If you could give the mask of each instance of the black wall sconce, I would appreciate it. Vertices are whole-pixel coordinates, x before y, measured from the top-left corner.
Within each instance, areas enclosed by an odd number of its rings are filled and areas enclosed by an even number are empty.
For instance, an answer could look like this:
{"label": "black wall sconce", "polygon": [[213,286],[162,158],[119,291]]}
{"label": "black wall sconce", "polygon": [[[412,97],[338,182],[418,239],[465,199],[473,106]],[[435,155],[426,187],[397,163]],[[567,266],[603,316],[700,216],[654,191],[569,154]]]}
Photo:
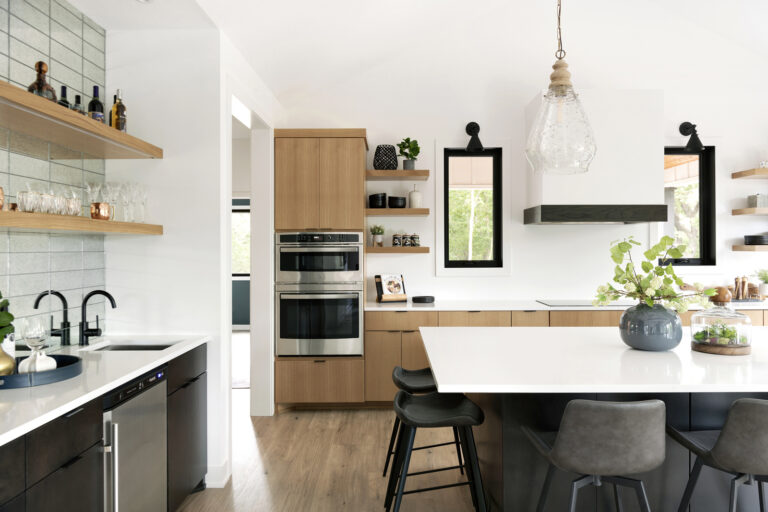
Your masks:
{"label": "black wall sconce", "polygon": [[478,136],[480,129],[479,124],[475,122],[471,122],[466,125],[466,133],[470,136],[470,140],[466,148],[467,152],[479,152],[485,150]]}
{"label": "black wall sconce", "polygon": [[686,146],[686,150],[693,152],[700,152],[704,150],[704,146],[699,138],[698,133],[697,135],[696,125],[689,122],[683,122],[679,127],[679,132],[684,136],[690,136],[689,140]]}

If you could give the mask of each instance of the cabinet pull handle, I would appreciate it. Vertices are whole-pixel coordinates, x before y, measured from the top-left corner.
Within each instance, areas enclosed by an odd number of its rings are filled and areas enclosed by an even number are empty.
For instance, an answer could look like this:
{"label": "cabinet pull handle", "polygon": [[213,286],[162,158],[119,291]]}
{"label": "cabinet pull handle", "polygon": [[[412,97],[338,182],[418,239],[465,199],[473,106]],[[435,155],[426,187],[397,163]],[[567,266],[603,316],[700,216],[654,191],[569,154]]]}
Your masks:
{"label": "cabinet pull handle", "polygon": [[535,310],[524,310],[521,312],[526,313],[534,313],[537,311]]}
{"label": "cabinet pull handle", "polygon": [[85,408],[81,407],[77,409],[68,413],[63,417],[67,418],[70,418],[83,411],[84,409]]}
{"label": "cabinet pull handle", "polygon": [[468,311],[468,313],[479,313],[482,311],[478,310],[472,310]]}
{"label": "cabinet pull handle", "polygon": [[324,363],[327,361],[325,360],[314,360],[314,363]]}
{"label": "cabinet pull handle", "polygon": [[397,330],[389,330],[386,332],[391,333],[398,333],[402,331]]}
{"label": "cabinet pull handle", "polygon": [[406,330],[401,332],[408,333],[414,333],[418,331],[415,330]]}
{"label": "cabinet pull handle", "polygon": [[399,310],[395,311],[395,313],[407,313],[407,311],[405,310]]}

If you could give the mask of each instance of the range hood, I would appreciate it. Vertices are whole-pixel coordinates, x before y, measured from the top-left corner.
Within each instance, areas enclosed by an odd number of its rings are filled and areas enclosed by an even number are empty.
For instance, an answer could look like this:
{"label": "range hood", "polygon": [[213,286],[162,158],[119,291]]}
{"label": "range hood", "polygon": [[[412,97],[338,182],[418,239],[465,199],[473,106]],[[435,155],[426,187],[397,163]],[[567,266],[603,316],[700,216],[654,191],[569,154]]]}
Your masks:
{"label": "range hood", "polygon": [[666,204],[650,204],[646,205],[638,204],[629,205],[613,204],[545,204],[524,209],[524,224],[627,224],[653,222],[666,222],[668,218],[668,208]]}

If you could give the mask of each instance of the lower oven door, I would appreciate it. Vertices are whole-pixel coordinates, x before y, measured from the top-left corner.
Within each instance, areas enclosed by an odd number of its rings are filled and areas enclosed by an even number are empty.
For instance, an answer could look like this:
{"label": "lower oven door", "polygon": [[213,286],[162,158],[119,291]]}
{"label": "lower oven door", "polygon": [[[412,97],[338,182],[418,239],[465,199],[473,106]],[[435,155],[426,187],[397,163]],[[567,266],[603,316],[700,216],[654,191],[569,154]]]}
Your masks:
{"label": "lower oven door", "polygon": [[281,356],[292,355],[300,356],[331,355],[363,355],[362,317],[363,313],[363,291],[305,292],[293,292],[277,291],[275,300],[276,310],[276,354]]}

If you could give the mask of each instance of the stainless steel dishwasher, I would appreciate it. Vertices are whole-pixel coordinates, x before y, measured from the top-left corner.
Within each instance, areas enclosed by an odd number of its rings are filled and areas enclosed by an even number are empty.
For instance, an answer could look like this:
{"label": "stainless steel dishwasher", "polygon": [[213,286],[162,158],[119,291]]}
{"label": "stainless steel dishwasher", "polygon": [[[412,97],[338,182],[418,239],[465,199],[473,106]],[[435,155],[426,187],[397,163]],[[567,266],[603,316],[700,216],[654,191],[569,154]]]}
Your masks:
{"label": "stainless steel dishwasher", "polygon": [[166,372],[164,367],[141,376],[105,395],[103,402],[104,407],[103,422],[105,448],[104,452],[105,512],[138,512],[163,511],[167,509],[167,445]]}

